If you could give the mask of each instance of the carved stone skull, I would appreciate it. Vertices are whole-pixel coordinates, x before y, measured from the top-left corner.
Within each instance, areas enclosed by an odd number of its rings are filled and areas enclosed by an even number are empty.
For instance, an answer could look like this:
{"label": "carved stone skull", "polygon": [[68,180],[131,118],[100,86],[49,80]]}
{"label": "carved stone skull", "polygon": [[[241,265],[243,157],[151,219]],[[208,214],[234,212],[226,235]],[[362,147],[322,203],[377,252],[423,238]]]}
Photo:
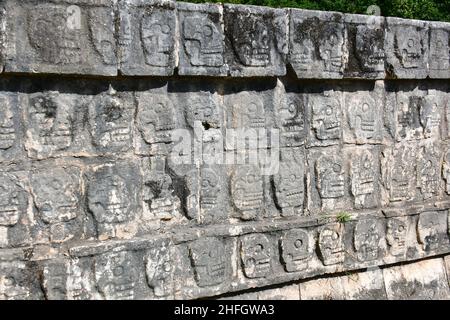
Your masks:
{"label": "carved stone skull", "polygon": [[138,106],[136,124],[145,142],[151,144],[161,142],[170,142],[172,130],[175,129],[175,110],[172,102],[166,96],[159,94],[146,95],[146,94],[141,96]]}
{"label": "carved stone skull", "polygon": [[272,249],[268,239],[265,235],[261,234],[252,234],[241,237],[241,259],[245,276],[248,278],[260,278],[265,277],[271,272],[272,266],[271,267]]}
{"label": "carved stone skull", "polygon": [[355,156],[352,162],[351,167],[351,176],[352,186],[351,190],[353,195],[356,196],[371,194],[375,191],[375,163],[372,154],[368,151],[364,151],[361,155]]}
{"label": "carved stone skull", "polygon": [[103,151],[117,151],[129,148],[131,143],[131,125],[133,114],[132,109],[127,106],[125,102],[111,86],[109,91],[98,95],[93,101],[89,107],[89,112],[91,132],[93,143],[96,147]]}
{"label": "carved stone skull", "polygon": [[345,257],[345,253],[343,239],[343,228],[339,223],[326,225],[322,228],[319,234],[319,245],[320,255],[324,265],[330,265],[337,264],[343,262]]}
{"label": "carved stone skull", "polygon": [[354,244],[357,254],[358,260],[362,261],[369,261],[376,260],[379,255],[379,248],[381,237],[380,233],[381,231],[379,223],[376,219],[369,218],[367,219],[363,219],[358,221],[355,227],[354,236]]}
{"label": "carved stone skull", "polygon": [[420,34],[415,27],[406,27],[398,28],[395,31],[395,52],[401,64],[405,68],[410,69],[417,68],[421,65],[423,57],[424,48],[424,44]]}
{"label": "carved stone skull", "polygon": [[30,102],[29,117],[31,134],[34,139],[39,142],[42,146],[51,148],[53,150],[64,150],[71,146],[73,142],[74,130],[74,114],[71,103],[66,100],[55,92],[47,92],[45,93],[40,93],[30,96]]}
{"label": "carved stone skull", "polygon": [[319,41],[319,52],[320,56],[324,63],[324,67],[326,71],[339,72],[343,64],[343,54],[344,38],[341,29],[340,25],[335,23],[327,23],[325,29],[321,35],[321,39]]}
{"label": "carved stone skull", "polygon": [[251,95],[245,92],[241,92],[232,99],[231,104],[232,113],[232,117],[231,121],[233,125],[233,128],[261,128],[265,127],[265,114],[264,103],[262,99],[257,95]]}
{"label": "carved stone skull", "polygon": [[14,124],[14,118],[13,120],[14,115],[13,111],[11,107],[10,100],[7,95],[0,95],[0,150],[6,150],[12,147],[16,140],[16,130]]}
{"label": "carved stone skull", "polygon": [[160,246],[150,249],[146,257],[146,272],[148,284],[154,291],[154,295],[157,297],[167,297],[173,295],[173,280],[174,262],[172,259],[170,249],[170,243],[164,241]]}
{"label": "carved stone skull", "polygon": [[302,211],[304,200],[304,171],[303,164],[292,161],[287,162],[283,162],[280,164],[279,173],[274,176],[274,183],[276,200],[277,204],[283,212],[283,215],[295,215],[295,209]]}
{"label": "carved stone skull", "polygon": [[0,226],[13,226],[18,223],[20,218],[26,211],[27,204],[26,197],[23,190],[18,183],[17,178],[11,175],[3,172],[0,176]]}
{"label": "carved stone skull", "polygon": [[316,170],[317,187],[321,198],[325,199],[330,198],[339,198],[344,196],[345,192],[345,176],[342,160],[336,156],[329,156],[323,155],[316,161],[315,172]]}
{"label": "carved stone skull", "polygon": [[227,274],[226,265],[225,245],[222,241],[216,238],[202,238],[190,244],[189,249],[191,261],[194,268],[195,279],[199,287],[204,287],[218,285],[224,282]]}
{"label": "carved stone skull", "polygon": [[291,272],[302,271],[308,267],[308,261],[311,255],[311,250],[309,242],[309,236],[306,230],[298,229],[292,229],[284,233],[281,240],[282,260],[286,271]]}
{"label": "carved stone skull", "polygon": [[371,28],[364,25],[358,25],[356,32],[355,47],[356,57],[358,60],[362,70],[373,71],[384,71],[384,60],[385,56],[384,47],[384,34],[382,28]]}
{"label": "carved stone skull", "polygon": [[220,190],[219,177],[212,169],[203,168],[201,171],[201,197],[200,201],[201,207],[205,208],[209,208],[217,206],[218,202],[218,198]]}
{"label": "carved stone skull", "polygon": [[281,137],[284,141],[283,146],[294,146],[302,144],[305,136],[304,110],[304,106],[300,98],[292,95],[287,97],[278,110],[278,118],[279,124],[281,131]]}
{"label": "carved stone skull", "polygon": [[114,25],[115,27],[114,18],[109,9],[103,9],[97,8],[94,12],[92,9],[89,13],[89,25],[90,35],[96,51],[101,58],[102,62],[107,65],[114,65],[117,63],[116,52],[116,41],[114,37],[115,34]]}
{"label": "carved stone skull", "polygon": [[35,204],[40,214],[41,219],[46,223],[51,224],[62,222],[66,222],[76,218],[79,214],[80,208],[81,189],[80,180],[80,172],[78,168],[54,168],[33,172],[31,177],[32,189]]}
{"label": "carved stone skull", "polygon": [[190,59],[190,63],[194,66],[199,66],[220,67],[224,64],[223,53],[224,49],[222,35],[219,30],[219,26],[215,23],[207,16],[191,15],[193,16],[186,16],[183,23],[183,33],[185,50]]}
{"label": "carved stone skull", "polygon": [[154,11],[143,16],[141,22],[141,40],[144,51],[145,58],[148,65],[162,67],[168,66],[170,61],[172,52],[174,47],[174,42],[171,18],[172,18],[169,12],[161,10],[154,10]]}
{"label": "carved stone skull", "polygon": [[245,17],[237,16],[234,22],[232,40],[233,47],[239,60],[244,66],[257,67],[267,66],[270,62],[270,44],[272,35],[263,16],[254,16],[250,15]]}
{"label": "carved stone skull", "polygon": [[95,278],[100,292],[106,300],[134,300],[136,295],[135,288],[139,280],[139,275],[132,252],[122,251],[120,252],[103,254],[95,258]]}
{"label": "carved stone skull", "polygon": [[6,261],[4,262],[0,262],[0,300],[23,300],[28,298],[30,294],[29,281],[26,274],[26,266],[24,262],[12,262]]}
{"label": "carved stone skull", "polygon": [[323,96],[317,97],[313,103],[312,108],[312,129],[314,130],[316,138],[320,140],[334,140],[340,138],[341,126],[341,118],[340,103],[337,99],[332,96],[332,93],[326,92]]}
{"label": "carved stone skull", "polygon": [[395,218],[391,218],[387,220],[386,239],[387,243],[390,248],[390,253],[395,256],[402,255],[406,253],[407,245],[406,247],[407,226],[407,222],[406,218],[402,217]]}
{"label": "carved stone skull", "polygon": [[356,138],[369,139],[373,138],[376,134],[377,129],[376,127],[377,123],[376,119],[377,117],[377,113],[376,102],[370,95],[366,94],[362,94],[358,93],[358,97],[350,100],[349,113],[349,124],[350,128],[354,131]]}
{"label": "carved stone skull", "polygon": [[134,213],[132,210],[130,201],[131,195],[126,181],[113,170],[107,167],[96,172],[95,176],[88,186],[88,208],[93,214],[98,223],[119,223],[131,220]]}
{"label": "carved stone skull", "polygon": [[418,236],[419,241],[423,246],[423,250],[430,251],[438,249],[441,244],[441,238],[443,235],[439,232],[447,226],[440,225],[441,221],[442,221],[440,217],[444,212],[430,211],[432,212],[424,212],[420,214],[417,226]]}
{"label": "carved stone skull", "polygon": [[231,178],[231,192],[234,205],[241,213],[241,218],[245,220],[254,219],[257,215],[263,204],[264,195],[263,194],[263,181],[259,169],[249,165],[239,165],[236,169]]}

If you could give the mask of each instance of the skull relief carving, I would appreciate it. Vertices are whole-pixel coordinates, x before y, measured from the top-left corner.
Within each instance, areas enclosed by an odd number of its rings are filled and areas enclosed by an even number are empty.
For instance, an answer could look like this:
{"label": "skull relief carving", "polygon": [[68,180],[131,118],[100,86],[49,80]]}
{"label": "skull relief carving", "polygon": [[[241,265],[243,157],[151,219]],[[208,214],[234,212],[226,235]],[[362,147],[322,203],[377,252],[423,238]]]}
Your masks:
{"label": "skull relief carving", "polygon": [[139,275],[133,255],[131,252],[122,251],[115,253],[108,253],[95,257],[95,278],[100,292],[106,300],[132,300],[136,298],[135,287],[139,280]]}
{"label": "skull relief carving", "polygon": [[131,142],[131,124],[133,116],[133,111],[112,87],[110,87],[109,91],[101,94],[95,98],[89,107],[89,117],[92,139],[94,146],[101,151],[121,151],[129,149]]}
{"label": "skull relief carving", "polygon": [[304,104],[300,98],[292,95],[290,95],[285,98],[285,100],[278,109],[278,114],[277,116],[281,133],[282,144],[287,147],[292,146],[297,146],[302,144],[305,137],[304,109]]}
{"label": "skull relief carving", "polygon": [[11,148],[15,144],[16,138],[16,131],[14,123],[14,114],[9,97],[6,95],[0,95],[0,150],[7,150]]}
{"label": "skull relief carving", "polygon": [[25,191],[20,185],[18,179],[12,175],[3,172],[0,176],[0,226],[13,226],[17,224],[21,216],[26,213],[27,203],[27,199]]}
{"label": "skull relief carving", "polygon": [[28,12],[27,23],[27,33],[31,46],[39,56],[43,62],[53,64],[76,64],[81,62],[81,34],[80,29],[69,27],[69,13],[66,8],[46,7],[41,7],[35,6]]}
{"label": "skull relief carving", "polygon": [[226,257],[225,246],[223,242],[216,238],[202,238],[190,244],[189,249],[191,261],[194,268],[195,279],[199,287],[204,287],[222,284],[225,280],[227,275],[226,264]]}
{"label": "skull relief carving", "polygon": [[334,198],[339,198],[344,196],[345,192],[345,181],[344,174],[345,176],[342,160],[336,156],[330,156],[322,155],[316,162],[315,170],[316,172],[317,186],[321,199]]}
{"label": "skull relief carving", "polygon": [[249,15],[245,17],[237,17],[234,21],[232,39],[231,39],[234,50],[241,64],[250,67],[262,67],[270,64],[270,44],[273,36],[267,24],[267,22],[263,16]]}
{"label": "skull relief carving", "polygon": [[384,71],[384,61],[385,57],[384,46],[384,34],[382,28],[372,28],[365,25],[358,25],[357,27],[355,43],[355,48],[356,58],[358,59],[361,69],[367,71]]}
{"label": "skull relief carving", "polygon": [[402,66],[407,69],[419,68],[421,66],[424,52],[425,51],[424,46],[423,40],[420,33],[416,29],[415,27],[408,27],[406,26],[401,28],[396,28],[395,33],[395,51],[394,51]]}
{"label": "skull relief carving", "polygon": [[0,262],[0,300],[23,300],[27,299],[30,295],[30,289],[28,286],[28,281],[26,273],[26,266],[24,262],[12,262],[6,261],[4,262]]}
{"label": "skull relief carving", "polygon": [[174,269],[169,242],[164,241],[160,246],[150,249],[145,259],[146,263],[146,269],[147,281],[149,285],[153,289],[155,297],[170,297],[173,293],[173,273]]}
{"label": "skull relief carving", "polygon": [[405,255],[407,248],[406,242],[407,230],[408,232],[407,225],[407,219],[404,217],[398,217],[394,218],[387,219],[386,239],[388,246],[389,244],[390,252],[393,256]]}
{"label": "skull relief carving", "polygon": [[336,72],[340,72],[343,64],[343,52],[344,38],[340,30],[339,24],[335,24],[329,23],[327,26],[322,35],[322,39],[320,39],[319,48],[319,54],[324,63],[324,69],[327,71]]}
{"label": "skull relief carving", "polygon": [[311,250],[309,242],[309,236],[306,230],[299,229],[291,229],[293,230],[286,231],[282,237],[281,241],[282,259],[286,272],[294,272],[301,271],[307,269],[308,265],[308,261],[311,256]]}
{"label": "skull relief carving", "polygon": [[175,109],[172,102],[165,95],[159,94],[142,94],[139,100],[136,123],[137,127],[140,132],[142,137],[147,144],[165,142],[170,142],[172,139],[172,132],[175,128]]}
{"label": "skull relief carving", "polygon": [[219,67],[224,64],[223,53],[224,49],[222,35],[218,25],[211,20],[208,16],[190,15],[192,16],[185,16],[183,24],[183,30],[184,44],[186,52],[189,57],[191,65],[198,66]]}
{"label": "skull relief carving", "polygon": [[68,148],[72,145],[74,136],[74,113],[72,103],[56,92],[49,92],[45,93],[39,93],[31,96],[29,100],[30,107],[28,112],[29,128],[30,133],[33,140],[38,142],[44,150],[64,150]]}
{"label": "skull relief carving", "polygon": [[255,219],[262,207],[264,198],[263,189],[263,182],[262,177],[258,168],[248,165],[239,165],[236,169],[231,178],[231,192],[234,205],[240,212],[241,219],[246,220]]}
{"label": "skull relief carving", "polygon": [[172,26],[173,24],[171,20],[173,19],[171,12],[163,10],[155,10],[150,13],[146,13],[142,18],[140,32],[142,45],[144,50],[145,60],[148,65],[160,67],[165,67],[169,65],[174,47],[174,42]]}
{"label": "skull relief carving", "polygon": [[325,92],[324,96],[318,97],[313,101],[312,110],[312,128],[318,140],[335,140],[340,138],[341,130],[341,109],[340,102],[335,98],[331,92]]}
{"label": "skull relief carving", "polygon": [[450,35],[448,31],[440,29],[432,29],[430,35],[430,62],[429,66],[431,70],[448,70],[450,67],[450,57],[449,59],[450,52]]}
{"label": "skull relief carving", "polygon": [[359,94],[348,101],[350,105],[348,109],[349,119],[348,117],[350,127],[353,131],[356,138],[358,139],[369,140],[375,138],[378,130],[377,125],[377,111],[378,113],[376,102],[369,94],[357,93]]}
{"label": "skull relief carving", "polygon": [[260,278],[265,277],[270,274],[272,267],[271,265],[272,251],[268,238],[262,234],[253,234],[241,237],[241,259],[244,273],[247,278]]}
{"label": "skull relief carving", "polygon": [[352,159],[351,168],[351,179],[352,187],[351,189],[352,193],[355,197],[363,195],[372,194],[375,190],[375,163],[372,154],[365,149],[361,155],[357,155]]}
{"label": "skull relief carving", "polygon": [[304,194],[304,164],[300,162],[289,161],[280,163],[279,173],[273,177],[277,205],[281,208],[283,216],[291,216],[303,212]]}
{"label": "skull relief carving", "polygon": [[355,227],[354,236],[354,244],[356,251],[358,260],[362,262],[376,260],[379,255],[379,248],[381,237],[381,230],[378,220],[369,218],[367,219],[363,219],[358,221]]}
{"label": "skull relief carving", "polygon": [[337,223],[335,224],[330,224],[323,227],[319,234],[319,244],[320,256],[322,260],[324,265],[331,265],[341,263],[345,260],[345,253],[343,239],[343,228],[341,224]]}
{"label": "skull relief carving", "polygon": [[115,53],[116,51],[116,41],[114,37],[115,32],[114,27],[114,16],[109,9],[104,9],[96,8],[96,10],[90,10],[88,19],[89,25],[90,34],[95,50],[99,55],[105,65],[115,65],[117,61]]}
{"label": "skull relief carving", "polygon": [[39,211],[42,221],[48,224],[53,224],[61,222],[66,222],[76,218],[79,214],[80,210],[79,200],[81,196],[80,172],[78,168],[55,168],[46,170],[42,170],[32,173],[31,182],[35,205]]}
{"label": "skull relief carving", "polygon": [[233,128],[251,128],[256,129],[265,127],[265,114],[264,103],[261,97],[256,94],[252,95],[247,92],[242,92],[233,97],[231,104],[232,116],[231,121]]}
{"label": "skull relief carving", "polygon": [[419,216],[417,227],[418,239],[422,245],[424,251],[430,251],[438,249],[442,243],[442,239],[445,235],[447,226],[441,222],[444,220],[440,218],[443,217],[445,213],[443,212],[431,211],[433,212],[422,212]]}

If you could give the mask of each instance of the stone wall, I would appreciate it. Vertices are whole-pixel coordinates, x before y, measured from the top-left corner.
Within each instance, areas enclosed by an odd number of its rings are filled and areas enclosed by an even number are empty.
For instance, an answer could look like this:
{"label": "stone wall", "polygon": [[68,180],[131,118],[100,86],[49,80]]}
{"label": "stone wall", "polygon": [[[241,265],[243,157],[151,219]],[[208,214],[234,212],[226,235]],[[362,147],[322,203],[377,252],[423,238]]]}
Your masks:
{"label": "stone wall", "polygon": [[[384,283],[402,276],[402,268],[389,265],[418,260],[435,275],[444,254],[450,253],[450,83],[450,24],[323,12],[230,5],[195,4],[142,0],[114,1],[104,0],[1,0],[0,160],[0,299],[190,299],[221,296],[331,274],[383,267]],[[410,286],[417,278],[406,276],[394,286]],[[438,287],[448,291],[444,270],[439,274]],[[301,290],[302,297],[314,297],[314,284]],[[432,280],[418,275],[424,286]]]}

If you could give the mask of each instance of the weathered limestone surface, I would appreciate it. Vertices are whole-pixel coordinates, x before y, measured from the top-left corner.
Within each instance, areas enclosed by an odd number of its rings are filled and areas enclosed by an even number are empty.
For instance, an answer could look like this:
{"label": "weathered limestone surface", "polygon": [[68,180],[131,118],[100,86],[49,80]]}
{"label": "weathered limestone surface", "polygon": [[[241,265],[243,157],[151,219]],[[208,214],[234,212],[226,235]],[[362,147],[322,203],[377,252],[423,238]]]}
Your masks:
{"label": "weathered limestone surface", "polygon": [[[0,299],[190,299],[230,295],[244,291],[243,297],[259,299],[280,298],[360,299],[415,298],[404,288],[415,282],[428,290],[424,297],[448,298],[448,284],[443,280],[450,261],[435,257],[450,254],[450,86],[448,82],[448,24],[324,12],[231,5],[193,4],[163,0],[91,1],[77,0],[19,1],[1,1],[2,72],[0,88]],[[389,265],[416,261],[420,267],[417,274],[405,267]],[[246,291],[276,285],[281,287],[255,293]],[[326,276],[316,282],[308,278]]]}

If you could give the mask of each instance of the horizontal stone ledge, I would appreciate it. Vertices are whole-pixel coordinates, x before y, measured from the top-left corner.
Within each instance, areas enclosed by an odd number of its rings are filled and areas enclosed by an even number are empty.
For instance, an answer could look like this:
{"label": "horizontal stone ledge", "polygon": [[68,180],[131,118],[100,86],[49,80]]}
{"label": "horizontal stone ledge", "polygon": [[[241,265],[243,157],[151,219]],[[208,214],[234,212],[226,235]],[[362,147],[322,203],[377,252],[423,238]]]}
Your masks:
{"label": "horizontal stone ledge", "polygon": [[96,1],[52,0],[40,1],[38,5],[32,0],[5,0],[0,5],[2,55],[0,62],[5,74],[32,74],[36,73],[96,76],[171,76],[176,72],[182,76],[241,77],[268,77],[285,76],[289,64],[298,79],[448,79],[450,75],[450,23],[413,20],[395,18],[287,8],[279,9],[247,5],[217,4],[196,4],[166,0],[101,0]]}
{"label": "horizontal stone ledge", "polygon": [[[344,223],[331,222],[323,225],[268,232],[226,236],[202,236],[186,243],[175,244],[169,236],[95,243],[75,244],[69,247],[69,252],[51,253],[52,248],[43,246],[34,249],[44,255],[39,259],[33,258],[29,248],[18,250],[0,250],[0,275],[6,272],[21,283],[29,284],[31,288],[22,288],[35,298],[39,297],[39,286],[32,286],[36,281],[40,282],[47,298],[76,299],[83,292],[83,299],[119,299],[129,297],[136,299],[194,299],[310,278],[320,275],[377,267],[446,254],[450,253],[450,241],[447,226],[448,212],[424,212],[417,216],[390,218],[367,216]],[[106,288],[107,283],[127,284],[125,291]],[[250,262],[254,258],[259,268],[253,268]],[[112,272],[119,269],[125,272],[121,273]],[[164,279],[163,283],[154,279]]]}

